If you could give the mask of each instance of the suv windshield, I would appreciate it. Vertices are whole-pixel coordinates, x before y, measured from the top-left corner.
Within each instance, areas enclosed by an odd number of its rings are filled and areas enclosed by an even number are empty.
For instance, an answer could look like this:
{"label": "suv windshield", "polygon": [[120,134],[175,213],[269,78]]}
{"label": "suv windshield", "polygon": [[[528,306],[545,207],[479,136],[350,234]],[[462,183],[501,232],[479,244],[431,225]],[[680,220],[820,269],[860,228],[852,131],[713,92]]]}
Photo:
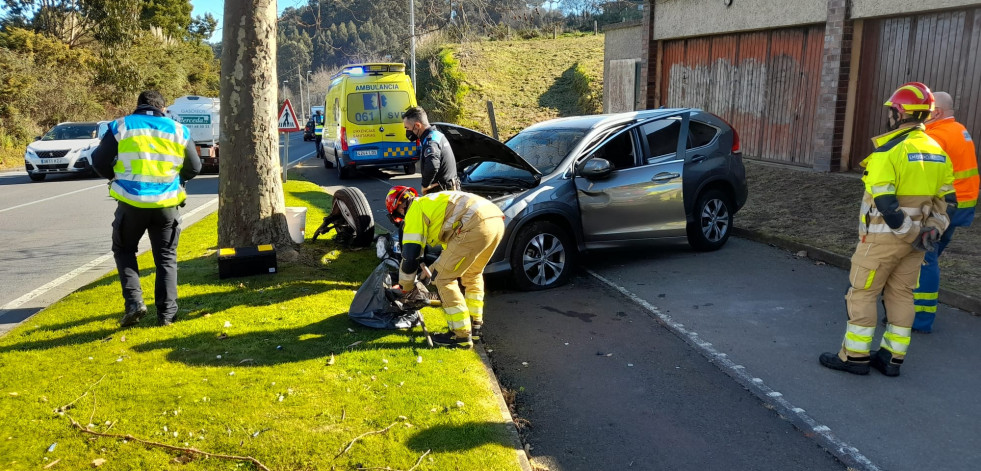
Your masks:
{"label": "suv windshield", "polygon": [[505,145],[513,150],[527,162],[544,174],[554,171],[557,167],[586,134],[586,130],[578,129],[543,129],[539,130],[521,132],[507,141]]}
{"label": "suv windshield", "polygon": [[98,123],[72,123],[70,124],[61,124],[56,126],[47,132],[41,139],[42,141],[61,140],[92,139],[97,137]]}

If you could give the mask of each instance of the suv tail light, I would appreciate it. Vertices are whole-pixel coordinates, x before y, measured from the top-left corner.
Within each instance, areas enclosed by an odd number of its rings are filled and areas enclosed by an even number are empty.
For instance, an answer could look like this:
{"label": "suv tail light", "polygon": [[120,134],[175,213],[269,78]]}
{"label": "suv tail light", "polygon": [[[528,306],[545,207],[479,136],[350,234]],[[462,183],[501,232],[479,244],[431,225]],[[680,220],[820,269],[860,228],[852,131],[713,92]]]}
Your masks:
{"label": "suv tail light", "polygon": [[709,113],[721,120],[732,130],[733,136],[733,141],[731,151],[733,153],[741,153],[740,140],[738,132],[729,122],[717,114]]}
{"label": "suv tail light", "polygon": [[346,133],[346,129],[345,127],[341,127],[340,133],[341,149],[343,151],[348,151],[349,149],[347,141]]}

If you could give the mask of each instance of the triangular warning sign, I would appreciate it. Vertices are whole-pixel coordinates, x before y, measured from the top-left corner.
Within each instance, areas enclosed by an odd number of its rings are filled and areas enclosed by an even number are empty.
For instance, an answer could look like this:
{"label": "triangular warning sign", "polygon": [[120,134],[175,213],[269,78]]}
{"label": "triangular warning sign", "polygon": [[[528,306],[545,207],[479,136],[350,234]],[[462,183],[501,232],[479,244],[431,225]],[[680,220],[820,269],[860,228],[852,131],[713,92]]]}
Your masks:
{"label": "triangular warning sign", "polygon": [[279,112],[278,127],[279,132],[291,132],[298,131],[301,129],[296,115],[288,98],[283,104]]}

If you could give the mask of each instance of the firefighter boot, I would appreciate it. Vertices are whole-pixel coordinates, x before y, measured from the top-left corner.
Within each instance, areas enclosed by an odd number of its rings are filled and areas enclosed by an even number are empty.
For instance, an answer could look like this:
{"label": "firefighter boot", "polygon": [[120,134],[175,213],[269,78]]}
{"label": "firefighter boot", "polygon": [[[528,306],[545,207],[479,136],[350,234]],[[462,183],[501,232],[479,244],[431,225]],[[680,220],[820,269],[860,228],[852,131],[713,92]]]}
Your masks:
{"label": "firefighter boot", "polygon": [[841,360],[837,353],[826,352],[821,354],[819,360],[821,365],[831,369],[843,371],[859,375],[867,375],[870,370],[870,366],[869,357],[856,358],[848,356],[848,360]]}
{"label": "firefighter boot", "polygon": [[431,337],[434,345],[444,347],[468,349],[472,348],[473,344],[471,336],[469,335],[461,337],[456,335],[452,330],[448,332],[433,334]]}
{"label": "firefighter boot", "polygon": [[903,362],[903,359],[893,359],[891,352],[883,348],[879,348],[881,349],[871,352],[871,366],[878,370],[883,374],[887,376],[894,377],[900,375],[900,368]]}
{"label": "firefighter boot", "polygon": [[135,325],[146,315],[148,311],[146,306],[141,304],[141,305],[128,309],[118,323],[122,327],[127,327]]}

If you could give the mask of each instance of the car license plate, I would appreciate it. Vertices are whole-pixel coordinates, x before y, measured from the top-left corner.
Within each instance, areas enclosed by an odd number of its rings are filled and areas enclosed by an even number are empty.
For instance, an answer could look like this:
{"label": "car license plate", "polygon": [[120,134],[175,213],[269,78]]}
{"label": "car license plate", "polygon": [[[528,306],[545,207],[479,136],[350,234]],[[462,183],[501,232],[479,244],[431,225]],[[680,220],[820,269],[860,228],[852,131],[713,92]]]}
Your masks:
{"label": "car license plate", "polygon": [[67,163],[67,159],[61,158],[42,158],[40,163],[44,165],[59,164]]}
{"label": "car license plate", "polygon": [[368,157],[373,156],[377,153],[376,152],[375,150],[357,150],[356,152],[355,150],[355,155],[359,157]]}

